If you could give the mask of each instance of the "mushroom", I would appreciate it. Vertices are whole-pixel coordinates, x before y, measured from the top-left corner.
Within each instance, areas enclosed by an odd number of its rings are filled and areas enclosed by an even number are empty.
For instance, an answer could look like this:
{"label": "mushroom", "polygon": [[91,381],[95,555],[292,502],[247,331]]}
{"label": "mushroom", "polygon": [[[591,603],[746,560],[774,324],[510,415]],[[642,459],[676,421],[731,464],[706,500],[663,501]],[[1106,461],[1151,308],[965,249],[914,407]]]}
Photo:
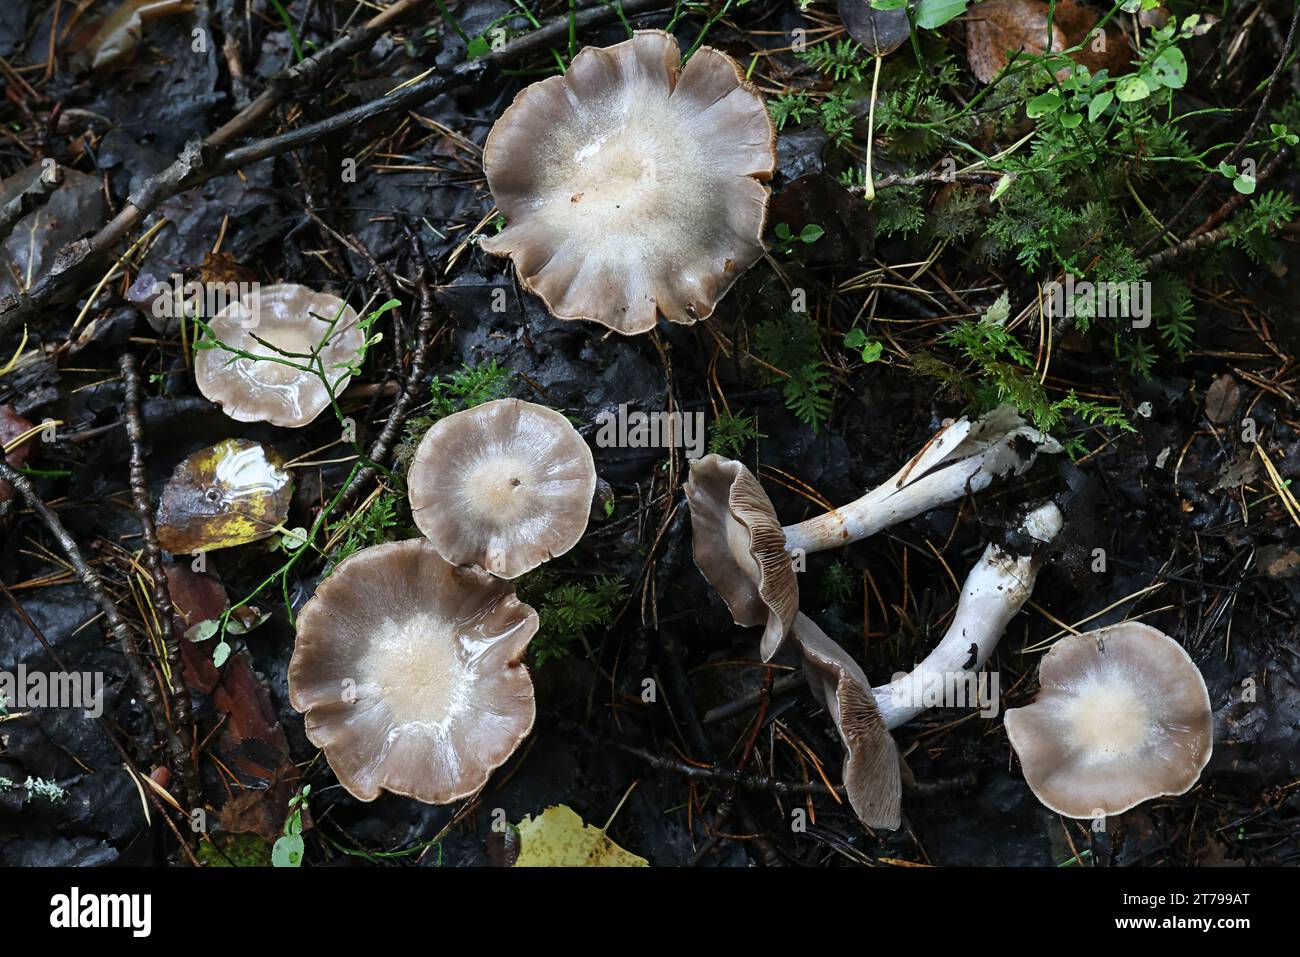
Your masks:
{"label": "mushroom", "polygon": [[759,646],[764,660],[770,660],[793,625],[798,609],[799,590],[782,529],[768,495],[754,476],[742,463],[713,454],[691,462],[685,491],[691,514],[694,558],[698,567],[722,598],[737,625],[766,627]]}
{"label": "mushroom", "polygon": [[584,440],[563,415],[546,407],[513,398],[491,401],[442,419],[432,426],[418,445],[408,476],[409,499],[415,523],[442,556],[451,563],[476,565],[509,580],[574,547],[586,529],[596,483],[593,457]]}
{"label": "mushroom", "polygon": [[1028,513],[1019,530],[1033,542],[1021,555],[991,544],[965,582],[952,624],[937,646],[915,670],[875,689],[854,659],[801,612],[796,616],[791,636],[803,655],[803,672],[813,694],[833,719],[846,751],[843,779],[850,803],[864,825],[897,829],[901,818],[901,783],[898,751],[889,732],[925,711],[926,684],[977,672],[985,664],[1009,623],[1030,596],[1041,561],[1041,547],[1059,535],[1062,522],[1060,510],[1050,502]]}
{"label": "mushroom", "polygon": [[[308,426],[331,402],[331,391],[337,396],[352,378],[349,369],[362,358],[365,337],[357,313],[343,299],[299,285],[285,284],[257,289],[226,305],[208,323],[218,342],[202,341],[195,359],[195,378],[201,393],[238,422],[262,421],[285,427]],[[249,356],[239,355],[221,347],[222,343]],[[295,367],[316,366],[320,374]],[[327,390],[322,374],[331,382]]]}
{"label": "mushroom", "polygon": [[484,147],[483,166],[492,195],[509,224],[498,235],[480,240],[486,252],[511,258],[524,288],[539,296],[557,319],[594,321],[626,336],[651,330],[660,311],[671,322],[689,324],[708,317],[735,280],[760,257],[769,191],[764,184],[775,170],[775,130],[762,99],[730,56],[706,46],[695,51],[682,69],[677,41],[667,32],[649,30],[608,48],[583,48],[562,76],[551,77],[524,88],[492,128]]}
{"label": "mushroom", "polygon": [[853,542],[989,486],[995,478],[1022,473],[1032,465],[1039,452],[1059,452],[1059,443],[1025,423],[1010,406],[1001,406],[973,423],[964,418],[940,431],[890,480],[851,503],[795,525],[781,527],[768,497],[745,465],[714,454],[692,461],[685,491],[691,512],[696,565],[726,602],[737,625],[767,625],[760,648],[765,661],[770,660],[789,631],[799,599],[789,552],[805,554]]}
{"label": "mushroom", "polygon": [[476,568],[458,568],[443,560],[426,540],[418,539],[364,548],[339,564],[306,604],[297,620],[297,636],[288,676],[291,704],[305,716],[306,735],[321,748],[342,785],[356,798],[370,802],[384,790],[430,803],[445,804],[476,793],[530,731],[535,715],[533,687],[522,657],[539,624],[535,610],[517,599],[511,586]]}
{"label": "mushroom", "polygon": [[1006,711],[1005,728],[1031,790],[1046,807],[1069,818],[1097,818],[1121,813],[1149,799],[1186,793],[1197,781],[1213,752],[1213,724],[1209,695],[1201,673],[1180,644],[1154,628],[1132,621],[1059,640],[1040,662],[1040,692],[1031,705]]}
{"label": "mushroom", "polygon": [[804,674],[814,696],[831,717],[839,733],[846,753],[842,777],[849,802],[860,820],[869,827],[897,829],[901,822],[901,780],[900,757],[894,740],[881,716],[869,682],[859,665],[808,617],[799,612],[795,618],[792,634],[803,654]]}
{"label": "mushroom", "polygon": [[989,545],[965,581],[952,621],[940,642],[914,670],[874,690],[883,721],[891,729],[908,722],[926,710],[927,688],[952,676],[979,671],[991,655],[1010,622],[1029,598],[1042,563],[1043,545],[1053,542],[1064,524],[1060,509],[1050,501],[1027,514],[1019,529],[1031,545],[1021,553],[996,545]]}

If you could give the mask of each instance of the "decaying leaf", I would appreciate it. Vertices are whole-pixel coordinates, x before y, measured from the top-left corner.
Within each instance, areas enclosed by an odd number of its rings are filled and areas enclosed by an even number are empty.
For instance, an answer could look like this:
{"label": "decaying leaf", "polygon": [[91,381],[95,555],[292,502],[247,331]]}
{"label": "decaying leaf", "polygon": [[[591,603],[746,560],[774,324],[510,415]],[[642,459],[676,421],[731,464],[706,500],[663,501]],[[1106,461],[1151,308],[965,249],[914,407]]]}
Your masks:
{"label": "decaying leaf", "polygon": [[[0,446],[6,446],[32,428],[32,423],[17,413],[10,405],[0,405]],[[11,450],[6,450],[6,458],[9,465],[16,469],[25,466],[34,448],[35,436],[19,443]],[[4,502],[13,496],[14,490],[9,483],[0,479],[0,502]]]}
{"label": "decaying leaf", "polygon": [[866,53],[876,56],[884,56],[892,52],[908,39],[911,30],[905,9],[879,10],[872,7],[870,0],[840,0],[838,7],[841,20],[850,36],[862,46]]}
{"label": "decaying leaf", "polygon": [[143,38],[145,22],[193,12],[194,0],[125,0],[105,17],[77,33],[68,45],[73,50],[72,65],[77,70],[89,68],[99,71],[107,70],[132,60]]}
{"label": "decaying leaf", "polygon": [[1229,374],[1223,374],[1216,378],[1207,391],[1205,400],[1206,414],[1210,421],[1218,426],[1231,421],[1240,401],[1240,390],[1234,377]]}
{"label": "decaying leaf", "polygon": [[586,823],[567,805],[556,805],[548,808],[535,818],[527,816],[517,825],[520,839],[520,849],[514,867],[649,867],[649,861],[620,847],[607,837],[602,830]]}
{"label": "decaying leaf", "polygon": [[172,554],[186,554],[241,545],[270,536],[286,519],[292,494],[292,480],[277,454],[259,444],[245,439],[229,439],[191,455],[179,464],[163,491],[157,518],[159,543]]}
{"label": "decaying leaf", "polygon": [[[1037,56],[1048,49],[1049,4],[1043,0],[986,0],[968,10],[965,18],[967,34],[967,58],[975,77],[985,84],[991,82],[1007,65],[1011,56],[1021,51]],[[1127,40],[1120,31],[1109,26],[1097,36],[1091,35],[1099,20],[1099,12],[1094,8],[1064,0],[1059,0],[1051,17],[1051,51],[1059,52],[1081,43],[1082,49],[1071,54],[1071,58],[1094,73],[1107,68],[1113,76],[1130,62],[1131,56]]]}
{"label": "decaying leaf", "polygon": [[[42,203],[20,218],[4,241],[0,254],[4,258],[0,268],[0,296],[8,296],[26,289],[47,270],[60,248],[97,229],[107,212],[100,178],[63,167],[62,182]],[[43,175],[47,168],[37,162],[0,182],[0,207],[21,196]]]}

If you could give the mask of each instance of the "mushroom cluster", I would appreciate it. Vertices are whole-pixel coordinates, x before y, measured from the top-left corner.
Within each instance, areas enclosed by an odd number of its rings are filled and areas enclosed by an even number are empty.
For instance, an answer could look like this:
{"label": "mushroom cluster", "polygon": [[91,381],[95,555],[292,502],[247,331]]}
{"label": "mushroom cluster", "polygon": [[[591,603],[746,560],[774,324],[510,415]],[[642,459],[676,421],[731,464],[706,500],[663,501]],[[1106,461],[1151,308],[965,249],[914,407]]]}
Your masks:
{"label": "mushroom cluster", "polygon": [[494,125],[484,146],[483,167],[492,194],[508,226],[480,242],[483,250],[512,259],[522,287],[539,296],[557,319],[594,321],[626,336],[652,330],[660,313],[670,322],[689,324],[708,317],[736,279],[760,257],[769,192],[765,184],[775,170],[775,128],[760,94],[745,81],[740,66],[728,55],[706,46],[696,49],[684,67],[676,40],[665,31],[647,30],[608,48],[583,48],[564,73],[525,87]]}
{"label": "mushroom cluster", "polygon": [[530,732],[534,716],[533,686],[522,657],[539,624],[535,610],[518,600],[509,580],[574,547],[586,529],[596,482],[593,455],[565,416],[543,406],[510,398],[488,402],[440,420],[423,436],[407,477],[412,515],[425,538],[368,547],[340,563],[306,604],[297,621],[297,638],[289,672],[290,702],[304,715],[308,738],[324,751],[341,784],[359,800],[374,800],[383,790],[441,805],[476,793]]}

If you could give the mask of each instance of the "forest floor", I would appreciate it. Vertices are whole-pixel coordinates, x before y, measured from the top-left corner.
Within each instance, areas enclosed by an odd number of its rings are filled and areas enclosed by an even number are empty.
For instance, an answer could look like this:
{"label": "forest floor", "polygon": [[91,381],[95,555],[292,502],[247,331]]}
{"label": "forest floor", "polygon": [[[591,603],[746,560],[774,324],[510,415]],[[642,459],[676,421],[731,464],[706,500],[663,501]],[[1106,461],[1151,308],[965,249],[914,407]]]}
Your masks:
{"label": "forest floor", "polygon": [[[0,12],[0,196],[5,230],[0,312],[0,436],[41,506],[0,482],[0,669],[102,673],[104,714],[5,703],[0,732],[0,856],[3,864],[269,863],[275,840],[301,825],[307,865],[477,865],[509,858],[510,823],[562,803],[652,865],[1147,865],[1300,864],[1300,516],[1291,482],[1300,472],[1300,285],[1294,133],[1300,126],[1294,11],[1284,2],[1054,5],[1063,55],[1042,53],[1049,4],[1035,0],[921,1],[893,45],[870,33],[867,4],[757,0],[598,3],[575,14],[559,0],[402,0],[408,12],[343,48],[385,4],[347,0],[203,0],[145,23],[138,43],[94,24],[115,2],[6,0]],[[1067,526],[994,658],[1005,710],[1033,700],[1040,656],[1059,636],[1133,618],[1158,627],[1185,646],[1206,679],[1215,718],[1215,753],[1196,788],[1123,813],[1100,832],[1047,810],[1028,789],[999,717],[939,708],[894,732],[911,773],[899,831],[866,830],[839,795],[841,742],[786,656],[766,693],[757,629],[737,627],[692,560],[684,449],[601,447],[596,417],[625,409],[701,413],[709,450],[742,459],[763,482],[783,522],[796,522],[884,482],[949,419],[982,412],[1006,400],[1064,445],[1024,475],[807,563],[801,609],[853,654],[876,685],[919,662],[944,632],[967,570],[1028,504],[1056,499]],[[390,795],[362,803],[342,789],[287,698],[295,615],[336,561],[364,546],[415,536],[402,479],[414,444],[438,417],[507,394],[562,410],[591,444],[604,498],[580,544],[517,583],[542,620],[528,657],[538,700],[533,733],[476,797],[444,808]],[[708,320],[627,338],[556,318],[473,238],[500,227],[481,167],[483,139],[520,88],[564,67],[581,46],[619,43],[631,28],[670,28],[686,52],[699,40],[731,54],[765,97],[779,132],[765,256],[742,276]],[[300,429],[233,421],[196,389],[192,325],[155,316],[142,282],[286,281],[332,291],[362,310],[399,300],[373,327],[384,334],[339,400],[356,444],[329,413]],[[184,458],[232,437],[264,444],[294,476],[293,497],[277,532],[254,543],[160,558],[166,587],[155,582],[142,524]],[[1045,313],[1041,287],[1066,275],[1150,289],[1148,321]],[[359,452],[388,466],[346,494]],[[144,501],[131,489],[131,455],[141,459]],[[866,201],[868,138],[878,198]],[[170,622],[157,615],[160,587],[176,607]],[[47,158],[62,180],[41,188]]]}

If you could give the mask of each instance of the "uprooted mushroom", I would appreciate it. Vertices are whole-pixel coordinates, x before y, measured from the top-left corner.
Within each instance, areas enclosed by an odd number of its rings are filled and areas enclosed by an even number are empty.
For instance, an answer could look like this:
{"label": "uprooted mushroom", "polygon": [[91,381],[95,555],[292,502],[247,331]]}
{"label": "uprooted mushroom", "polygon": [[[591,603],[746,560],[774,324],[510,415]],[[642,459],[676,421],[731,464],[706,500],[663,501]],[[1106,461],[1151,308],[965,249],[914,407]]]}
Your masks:
{"label": "uprooted mushroom", "polygon": [[1194,785],[1211,757],[1213,745],[1212,710],[1204,678],[1181,644],[1149,625],[1126,622],[1083,634],[1068,636],[1055,643],[1040,664],[1040,692],[1031,705],[1006,711],[1005,728],[1031,790],[1050,809],[1071,818],[1095,818],[1118,814],[1152,798],[1184,794]]}
{"label": "uprooted mushroom", "polygon": [[291,704],[304,715],[307,738],[322,749],[341,784],[358,799],[370,802],[383,790],[442,805],[477,792],[530,731],[536,714],[532,682],[522,660],[527,645],[539,626],[535,610],[518,600],[511,585],[479,569],[450,565],[426,540],[416,539],[364,548],[338,565],[301,611],[288,677]]}
{"label": "uprooted mushroom", "polygon": [[769,181],[775,169],[775,130],[761,96],[745,80],[736,61],[709,46],[697,49],[683,68],[677,41],[667,32],[650,30],[607,48],[583,48],[563,74],[527,86],[495,124],[484,146],[483,165],[490,190],[508,226],[480,243],[489,253],[512,258],[522,286],[540,297],[556,318],[590,320],[627,335],[650,331],[660,312],[671,322],[690,324],[708,317],[735,280],[761,256]]}
{"label": "uprooted mushroom", "polygon": [[794,525],[782,527],[771,503],[758,481],[743,464],[714,454],[692,462],[685,492],[692,516],[695,563],[726,603],[737,625],[766,627],[760,648],[764,661],[771,659],[792,627],[798,604],[798,588],[789,553],[819,551],[867,538],[885,528],[987,488],[995,479],[1025,472],[1041,452],[1059,452],[1059,443],[1024,422],[1010,406],[1001,406],[975,422],[964,418],[940,431],[888,481],[849,504]]}
{"label": "uprooted mushroom", "polygon": [[897,829],[901,820],[901,784],[897,749],[889,732],[921,714],[931,699],[928,688],[954,683],[958,676],[973,675],[984,666],[1010,622],[1030,596],[1043,558],[1044,546],[1055,539],[1063,525],[1059,508],[1050,502],[1031,511],[1019,526],[1024,543],[1017,549],[990,544],[964,584],[953,621],[940,642],[914,670],[885,685],[872,688],[860,666],[807,616],[798,613],[791,635],[803,655],[804,674],[814,695],[833,719],[846,752],[843,777],[846,793],[856,814],[866,825]]}

